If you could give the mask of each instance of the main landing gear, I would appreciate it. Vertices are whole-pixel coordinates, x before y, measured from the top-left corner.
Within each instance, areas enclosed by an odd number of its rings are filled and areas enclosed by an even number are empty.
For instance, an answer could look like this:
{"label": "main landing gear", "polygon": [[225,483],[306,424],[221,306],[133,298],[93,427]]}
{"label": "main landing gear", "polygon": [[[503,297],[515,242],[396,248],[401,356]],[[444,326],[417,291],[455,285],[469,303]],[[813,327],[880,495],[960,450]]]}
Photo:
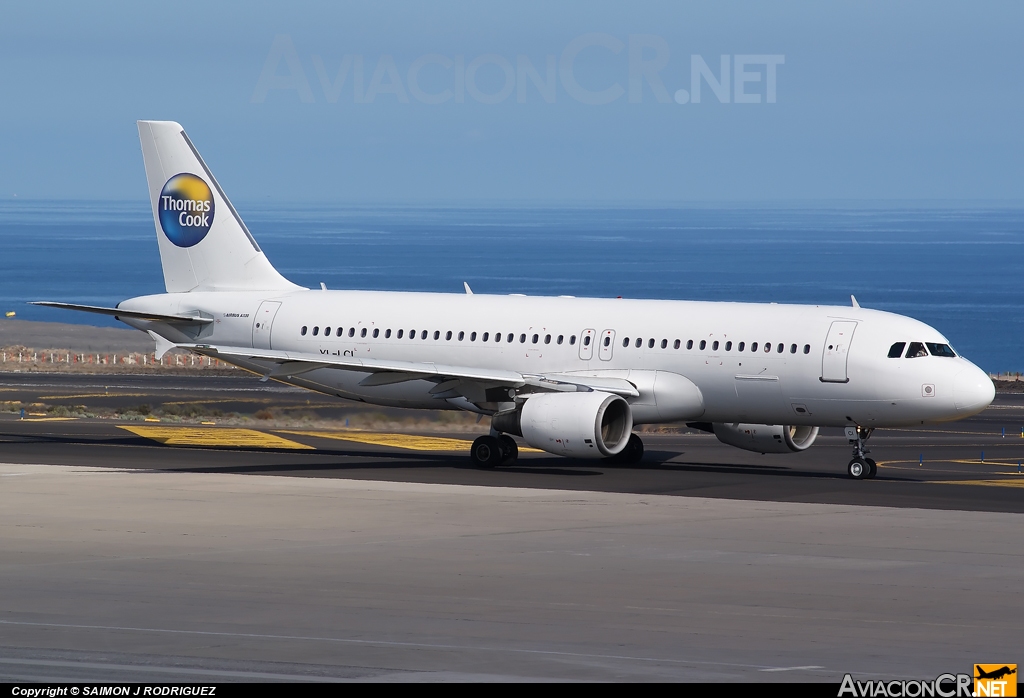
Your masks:
{"label": "main landing gear", "polygon": [[479,437],[472,443],[470,457],[475,466],[485,468],[492,468],[502,465],[510,465],[516,462],[518,455],[518,445],[509,435],[502,434],[498,435],[487,435]]}
{"label": "main landing gear", "polygon": [[624,449],[619,453],[614,456],[609,457],[606,461],[617,464],[625,464],[629,465],[637,463],[641,460],[644,454],[644,445],[638,434],[632,433]]}
{"label": "main landing gear", "polygon": [[874,460],[865,455],[871,451],[865,448],[864,443],[871,435],[874,429],[860,426],[854,427],[849,426],[845,428],[846,435],[853,449],[853,458],[848,465],[848,473],[850,477],[856,480],[870,479],[875,477],[877,473],[877,466]]}

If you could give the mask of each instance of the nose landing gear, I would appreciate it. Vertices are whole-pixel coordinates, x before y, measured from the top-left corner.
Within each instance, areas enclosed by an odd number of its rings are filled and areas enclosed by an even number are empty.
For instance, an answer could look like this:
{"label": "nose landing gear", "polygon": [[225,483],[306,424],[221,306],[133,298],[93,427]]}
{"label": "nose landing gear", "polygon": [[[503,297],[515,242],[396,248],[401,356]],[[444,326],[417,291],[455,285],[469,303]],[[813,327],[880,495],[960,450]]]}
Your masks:
{"label": "nose landing gear", "polygon": [[852,446],[853,458],[848,465],[848,473],[850,477],[856,480],[870,479],[875,477],[877,473],[877,466],[874,460],[865,455],[871,452],[865,448],[864,443],[873,432],[873,428],[857,426],[853,427],[849,426],[844,429],[848,440]]}

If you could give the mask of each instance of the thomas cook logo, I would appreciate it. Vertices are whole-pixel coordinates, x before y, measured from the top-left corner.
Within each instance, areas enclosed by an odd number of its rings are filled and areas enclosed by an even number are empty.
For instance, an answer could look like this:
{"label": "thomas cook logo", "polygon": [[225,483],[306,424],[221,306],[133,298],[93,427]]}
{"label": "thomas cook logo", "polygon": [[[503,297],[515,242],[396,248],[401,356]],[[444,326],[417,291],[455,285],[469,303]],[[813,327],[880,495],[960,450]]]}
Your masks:
{"label": "thomas cook logo", "polygon": [[167,238],[176,246],[185,248],[193,246],[202,241],[211,228],[214,217],[214,201],[212,191],[204,180],[190,173],[182,173],[176,175],[167,181],[160,194],[158,207],[160,224]]}

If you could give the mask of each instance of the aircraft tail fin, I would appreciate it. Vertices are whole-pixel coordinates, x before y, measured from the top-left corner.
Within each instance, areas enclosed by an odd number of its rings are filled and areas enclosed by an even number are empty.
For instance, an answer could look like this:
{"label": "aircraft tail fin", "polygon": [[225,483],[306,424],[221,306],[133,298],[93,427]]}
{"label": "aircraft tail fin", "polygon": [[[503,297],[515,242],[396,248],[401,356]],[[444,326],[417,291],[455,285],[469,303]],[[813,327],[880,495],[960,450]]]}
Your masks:
{"label": "aircraft tail fin", "polygon": [[179,123],[167,121],[139,121],[138,125],[166,288],[167,292],[250,290],[285,291],[301,288],[280,275],[269,262]]}

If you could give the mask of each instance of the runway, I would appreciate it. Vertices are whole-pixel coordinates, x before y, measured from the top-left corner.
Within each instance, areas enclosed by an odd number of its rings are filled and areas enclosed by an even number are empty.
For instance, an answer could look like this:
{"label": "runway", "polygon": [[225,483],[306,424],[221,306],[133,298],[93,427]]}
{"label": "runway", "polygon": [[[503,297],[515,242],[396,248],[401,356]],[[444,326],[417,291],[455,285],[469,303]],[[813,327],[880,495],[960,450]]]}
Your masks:
{"label": "runway", "polygon": [[[516,466],[488,471],[471,468],[463,450],[475,434],[456,431],[376,431],[251,422],[204,425],[135,420],[56,419],[48,409],[0,418],[0,676],[4,680],[222,681],[241,680],[786,680],[838,682],[847,671],[860,678],[927,678],[985,661],[1019,661],[1024,557],[1020,549],[1024,488],[1016,472],[1024,405],[1019,396],[1003,395],[981,416],[946,427],[878,433],[869,441],[881,468],[876,481],[853,482],[843,475],[849,449],[840,435],[827,435],[807,453],[767,457],[731,449],[702,434],[646,434],[647,456],[639,466],[619,467],[525,452]],[[98,386],[96,377],[0,377],[0,400],[40,405],[149,401],[150,405],[206,399],[276,405],[309,397],[252,380],[155,377]],[[313,395],[309,410],[349,410]]]}

